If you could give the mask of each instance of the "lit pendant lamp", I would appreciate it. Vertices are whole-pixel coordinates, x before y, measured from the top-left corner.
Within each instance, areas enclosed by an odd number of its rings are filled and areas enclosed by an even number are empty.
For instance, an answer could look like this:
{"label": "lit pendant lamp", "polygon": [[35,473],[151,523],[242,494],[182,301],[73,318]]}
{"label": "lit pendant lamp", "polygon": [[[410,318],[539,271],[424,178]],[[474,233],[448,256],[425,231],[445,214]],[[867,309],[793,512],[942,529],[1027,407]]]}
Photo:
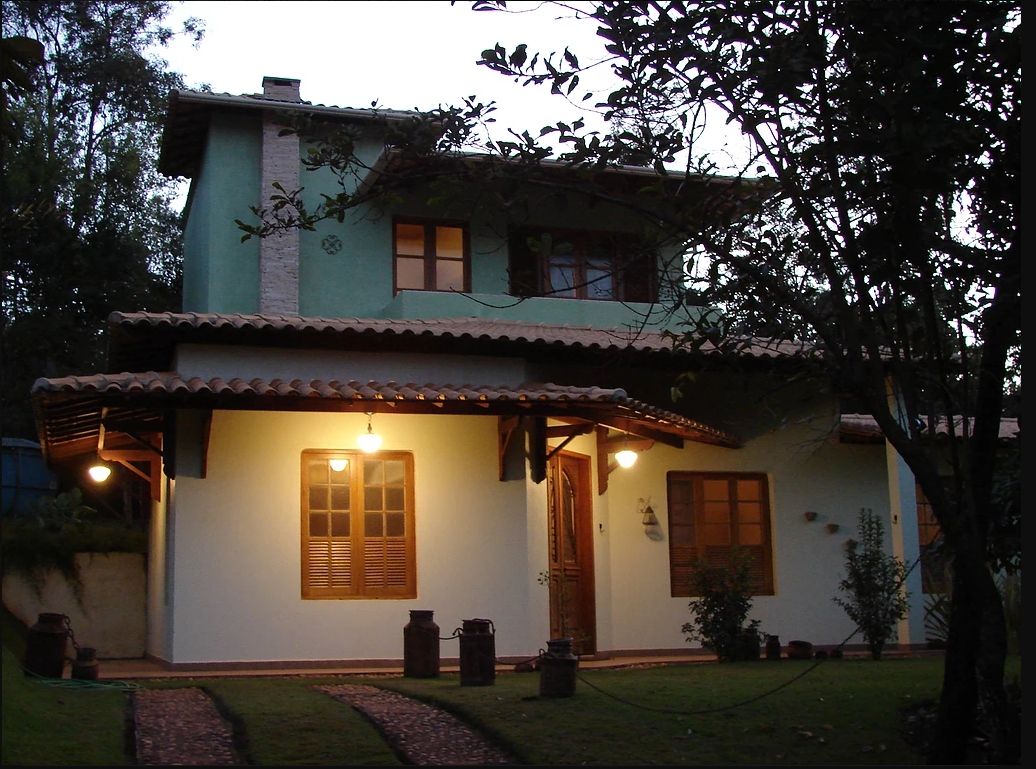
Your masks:
{"label": "lit pendant lamp", "polygon": [[366,453],[372,453],[378,451],[382,444],[382,437],[372,431],[372,423],[373,411],[366,412],[368,419],[367,431],[358,436],[358,444],[361,450]]}
{"label": "lit pendant lamp", "polygon": [[89,467],[87,472],[91,479],[96,483],[103,483],[108,480],[112,471],[110,467],[100,462]]}
{"label": "lit pendant lamp", "polygon": [[636,462],[638,457],[636,452],[630,449],[628,445],[629,433],[625,433],[624,446],[620,451],[616,452],[615,457],[617,464],[621,467],[625,469],[631,468]]}
{"label": "lit pendant lamp", "polygon": [[348,460],[344,458],[333,458],[329,460],[329,465],[332,471],[337,472],[341,472],[345,470],[348,464]]}

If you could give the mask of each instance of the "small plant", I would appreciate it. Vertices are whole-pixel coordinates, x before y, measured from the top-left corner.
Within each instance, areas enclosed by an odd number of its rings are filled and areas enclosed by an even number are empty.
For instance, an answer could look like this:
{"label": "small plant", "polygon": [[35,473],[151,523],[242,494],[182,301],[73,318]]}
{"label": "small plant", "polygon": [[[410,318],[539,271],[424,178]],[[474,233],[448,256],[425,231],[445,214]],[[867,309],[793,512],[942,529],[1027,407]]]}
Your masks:
{"label": "small plant", "polygon": [[729,567],[709,565],[701,561],[693,576],[692,585],[699,596],[688,603],[692,621],[682,624],[682,632],[688,636],[688,642],[700,640],[703,647],[715,651],[720,661],[759,659],[761,638],[758,620],[746,621],[752,604],[751,585],[748,559],[742,551],[733,550]]}
{"label": "small plant", "polygon": [[907,572],[903,561],[884,552],[884,534],[882,522],[870,509],[862,508],[858,520],[858,543],[846,550],[846,566],[847,576],[840,581],[839,588],[847,597],[835,597],[834,601],[843,608],[862,633],[874,660],[880,659],[884,645],[892,634],[894,625],[907,614],[908,594],[903,588]]}

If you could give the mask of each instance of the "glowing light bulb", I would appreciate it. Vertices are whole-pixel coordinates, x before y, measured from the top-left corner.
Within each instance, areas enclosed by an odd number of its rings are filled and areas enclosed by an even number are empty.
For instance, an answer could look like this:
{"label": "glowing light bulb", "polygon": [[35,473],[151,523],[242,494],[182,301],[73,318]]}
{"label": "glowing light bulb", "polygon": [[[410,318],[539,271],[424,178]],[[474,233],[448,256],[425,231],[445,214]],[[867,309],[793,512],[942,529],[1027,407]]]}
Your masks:
{"label": "glowing light bulb", "polygon": [[110,476],[112,471],[110,467],[102,464],[92,465],[88,470],[88,473],[92,480],[97,483],[104,483]]}
{"label": "glowing light bulb", "polygon": [[615,458],[619,466],[623,468],[631,468],[636,462],[638,457],[635,451],[628,449],[623,449],[615,454]]}
{"label": "glowing light bulb", "polygon": [[380,435],[372,432],[367,432],[358,436],[358,444],[361,450],[366,453],[372,453],[378,451],[382,444],[382,439]]}

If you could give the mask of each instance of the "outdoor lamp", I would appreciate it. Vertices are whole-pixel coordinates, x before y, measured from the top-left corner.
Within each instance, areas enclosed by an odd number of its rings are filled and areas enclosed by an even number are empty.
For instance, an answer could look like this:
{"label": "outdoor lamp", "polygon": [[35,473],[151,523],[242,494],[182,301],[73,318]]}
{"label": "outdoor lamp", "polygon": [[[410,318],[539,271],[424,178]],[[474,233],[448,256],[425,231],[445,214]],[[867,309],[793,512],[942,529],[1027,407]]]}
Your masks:
{"label": "outdoor lamp", "polygon": [[110,476],[112,471],[110,467],[104,464],[99,463],[89,467],[87,472],[92,480],[96,483],[104,483]]}
{"label": "outdoor lamp", "polygon": [[358,437],[358,444],[361,450],[366,453],[372,453],[377,451],[382,445],[382,437],[372,431],[372,423],[373,411],[366,412],[368,419],[367,431]]}
{"label": "outdoor lamp", "polygon": [[636,462],[638,457],[636,452],[626,447],[615,454],[615,458],[619,466],[623,468],[631,468]]}
{"label": "outdoor lamp", "polygon": [[636,462],[638,457],[636,452],[630,449],[628,445],[629,437],[629,433],[625,433],[623,448],[615,454],[616,461],[619,466],[626,469],[631,468]]}

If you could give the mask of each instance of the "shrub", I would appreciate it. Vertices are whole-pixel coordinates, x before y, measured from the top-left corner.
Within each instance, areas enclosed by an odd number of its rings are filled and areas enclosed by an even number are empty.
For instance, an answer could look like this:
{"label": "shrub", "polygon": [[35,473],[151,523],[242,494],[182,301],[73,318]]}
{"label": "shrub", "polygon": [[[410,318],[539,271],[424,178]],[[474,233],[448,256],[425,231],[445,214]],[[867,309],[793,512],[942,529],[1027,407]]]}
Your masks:
{"label": "shrub", "polygon": [[862,633],[873,659],[880,659],[884,645],[892,634],[894,625],[907,614],[908,594],[902,588],[908,571],[902,561],[884,552],[884,534],[882,522],[870,509],[862,508],[858,520],[858,538],[847,547],[846,560],[847,576],[840,581],[839,588],[847,597],[834,599],[846,612]]}
{"label": "shrub", "polygon": [[700,640],[703,647],[715,651],[720,661],[733,661],[759,658],[760,650],[759,620],[746,621],[752,604],[750,588],[749,562],[740,551],[734,550],[729,566],[710,566],[701,561],[692,579],[692,585],[699,596],[688,602],[692,620],[683,624],[682,630],[688,637],[688,642]]}

